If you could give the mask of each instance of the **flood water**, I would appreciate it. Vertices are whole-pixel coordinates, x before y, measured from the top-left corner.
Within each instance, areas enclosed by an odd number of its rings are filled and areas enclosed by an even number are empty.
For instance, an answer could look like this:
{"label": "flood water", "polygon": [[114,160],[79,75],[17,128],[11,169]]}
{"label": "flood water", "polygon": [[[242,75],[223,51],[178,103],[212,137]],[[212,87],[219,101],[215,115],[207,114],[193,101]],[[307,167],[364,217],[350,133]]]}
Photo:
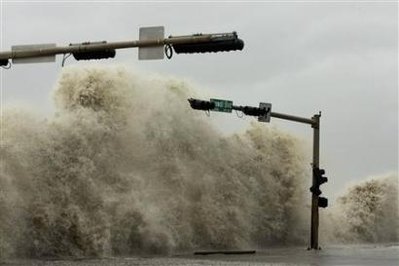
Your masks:
{"label": "flood water", "polygon": [[387,244],[385,245],[350,245],[328,246],[319,251],[309,251],[302,247],[278,248],[273,248],[266,250],[257,250],[255,254],[239,255],[193,255],[188,253],[184,254],[177,254],[166,257],[145,256],[139,257],[118,257],[96,258],[87,258],[35,260],[14,260],[2,261],[0,265],[24,265],[28,266],[41,265],[71,265],[75,266],[96,265],[185,265],[189,266],[198,265],[313,265],[369,265],[394,266],[398,265],[399,259],[399,244]]}

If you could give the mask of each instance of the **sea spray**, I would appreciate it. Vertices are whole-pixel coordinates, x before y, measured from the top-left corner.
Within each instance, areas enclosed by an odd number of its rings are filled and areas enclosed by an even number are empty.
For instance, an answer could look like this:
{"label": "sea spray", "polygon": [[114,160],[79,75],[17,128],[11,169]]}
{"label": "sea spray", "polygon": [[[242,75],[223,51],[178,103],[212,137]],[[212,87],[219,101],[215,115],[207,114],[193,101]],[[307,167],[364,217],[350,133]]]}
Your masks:
{"label": "sea spray", "polygon": [[398,191],[398,174],[387,174],[389,175],[372,177],[367,180],[349,187],[344,195],[338,198],[335,204],[324,213],[321,226],[324,233],[323,238],[330,243],[349,243],[353,244],[366,243],[393,243],[399,241],[399,214]]}
{"label": "sea spray", "polygon": [[147,253],[161,253],[203,248],[240,248],[304,242],[307,235],[307,211],[304,201],[307,164],[304,160],[300,142],[291,136],[276,129],[253,124],[246,132],[227,137],[217,131],[207,120],[203,113],[190,110],[186,99],[195,95],[195,89],[187,83],[176,79],[138,74],[123,67],[65,67],[53,92],[57,110],[53,117],[46,120],[19,109],[5,109],[2,126],[4,139],[1,146],[0,205],[0,256],[26,256],[31,257],[54,256],[96,256]]}
{"label": "sea spray", "polygon": [[[0,175],[0,257],[87,256],[128,255],[146,253],[153,254],[198,249],[259,248],[276,245],[307,244],[309,236],[309,166],[300,141],[277,129],[254,123],[243,133],[225,136],[216,129],[202,112],[191,111],[186,98],[197,97],[199,92],[189,83],[171,78],[142,74],[120,67],[90,67],[65,67],[55,87],[54,98],[56,107],[55,116],[45,119],[34,115],[32,111],[19,108],[7,108],[3,109]],[[358,214],[351,214],[352,205],[359,209],[369,206],[360,204],[362,197],[346,196],[339,206],[322,210],[321,227],[334,233],[328,234],[330,241],[351,241],[361,239],[365,241],[388,240],[391,223],[393,231],[398,229],[395,207],[395,188],[384,180],[376,182],[379,206],[391,203],[379,220],[365,219],[366,232],[371,232],[367,226],[377,224],[379,234],[354,234],[352,229],[354,224],[347,221]],[[357,191],[348,194],[361,195]]]}

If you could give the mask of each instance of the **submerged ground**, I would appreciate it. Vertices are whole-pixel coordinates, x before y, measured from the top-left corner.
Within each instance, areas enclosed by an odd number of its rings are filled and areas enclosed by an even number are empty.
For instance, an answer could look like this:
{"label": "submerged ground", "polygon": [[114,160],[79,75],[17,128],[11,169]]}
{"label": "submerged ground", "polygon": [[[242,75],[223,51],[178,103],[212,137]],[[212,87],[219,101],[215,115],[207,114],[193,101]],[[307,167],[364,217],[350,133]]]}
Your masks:
{"label": "submerged ground", "polygon": [[182,254],[165,257],[153,257],[149,256],[143,257],[131,257],[117,258],[113,257],[97,259],[75,259],[53,260],[16,260],[4,262],[4,265],[19,265],[34,266],[38,265],[79,266],[106,265],[169,265],[186,266],[209,265],[218,265],[222,266],[229,265],[245,265],[249,266],[266,265],[327,265],[336,266],[341,265],[378,266],[396,266],[399,259],[399,245],[386,244],[388,245],[368,245],[326,246],[323,250],[317,251],[308,251],[302,247],[292,248],[273,248],[266,250],[257,251],[257,253],[252,255],[218,255],[196,256],[188,254]]}

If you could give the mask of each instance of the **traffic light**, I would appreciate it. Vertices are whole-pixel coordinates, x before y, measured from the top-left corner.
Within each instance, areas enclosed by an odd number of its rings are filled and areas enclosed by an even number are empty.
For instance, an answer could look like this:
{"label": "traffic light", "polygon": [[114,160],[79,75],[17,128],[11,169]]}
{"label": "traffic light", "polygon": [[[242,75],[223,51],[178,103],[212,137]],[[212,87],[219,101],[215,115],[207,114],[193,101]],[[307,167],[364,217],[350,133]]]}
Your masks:
{"label": "traffic light", "polygon": [[265,116],[268,111],[267,109],[255,107],[245,106],[240,110],[246,115],[255,116]]}
{"label": "traffic light", "polygon": [[8,59],[0,59],[0,66],[7,66],[9,63]]}
{"label": "traffic light", "polygon": [[190,104],[191,108],[198,110],[203,110],[207,111],[211,110],[215,108],[215,103],[210,101],[205,101],[192,98],[188,99],[188,100]]}
{"label": "traffic light", "polygon": [[116,53],[114,49],[106,49],[104,50],[98,51],[80,52],[73,53],[74,58],[77,60],[82,60],[101,59],[114,58]]}
{"label": "traffic light", "polygon": [[[106,49],[95,51],[81,51],[72,53],[74,58],[77,60],[82,60],[101,59],[114,58],[116,53],[115,49],[107,48]],[[102,42],[87,42],[80,44],[70,44],[70,46],[74,46],[79,45],[83,46],[87,45],[106,44],[106,40]]]}
{"label": "traffic light", "polygon": [[319,197],[318,200],[318,206],[324,208],[326,208],[328,205],[328,199],[324,197]]}
{"label": "traffic light", "polygon": [[314,195],[318,196],[318,206],[324,208],[328,206],[328,199],[324,197],[319,197],[319,195],[321,195],[320,185],[324,184],[324,183],[328,182],[328,178],[322,175],[326,174],[325,173],[325,170],[317,167],[314,167],[313,170],[315,181],[313,185],[310,189],[310,190]]}
{"label": "traffic light", "polygon": [[[207,42],[191,43],[173,44],[172,46],[174,50],[177,54],[182,53],[197,53],[218,52],[222,52],[238,50],[242,50],[244,46],[243,40],[239,39],[236,32],[225,34],[215,34],[211,38],[211,40]],[[201,35],[196,35],[199,36]]]}

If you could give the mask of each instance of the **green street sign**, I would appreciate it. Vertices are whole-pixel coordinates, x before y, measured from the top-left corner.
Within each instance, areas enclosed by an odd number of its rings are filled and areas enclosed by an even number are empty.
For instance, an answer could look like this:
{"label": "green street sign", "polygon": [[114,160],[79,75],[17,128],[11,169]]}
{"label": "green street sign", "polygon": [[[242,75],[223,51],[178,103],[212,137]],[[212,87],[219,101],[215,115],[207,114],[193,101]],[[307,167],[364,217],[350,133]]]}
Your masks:
{"label": "green street sign", "polygon": [[215,106],[212,110],[212,111],[225,112],[231,113],[232,111],[233,102],[228,100],[216,99],[210,99],[210,102],[212,102],[216,105]]}

